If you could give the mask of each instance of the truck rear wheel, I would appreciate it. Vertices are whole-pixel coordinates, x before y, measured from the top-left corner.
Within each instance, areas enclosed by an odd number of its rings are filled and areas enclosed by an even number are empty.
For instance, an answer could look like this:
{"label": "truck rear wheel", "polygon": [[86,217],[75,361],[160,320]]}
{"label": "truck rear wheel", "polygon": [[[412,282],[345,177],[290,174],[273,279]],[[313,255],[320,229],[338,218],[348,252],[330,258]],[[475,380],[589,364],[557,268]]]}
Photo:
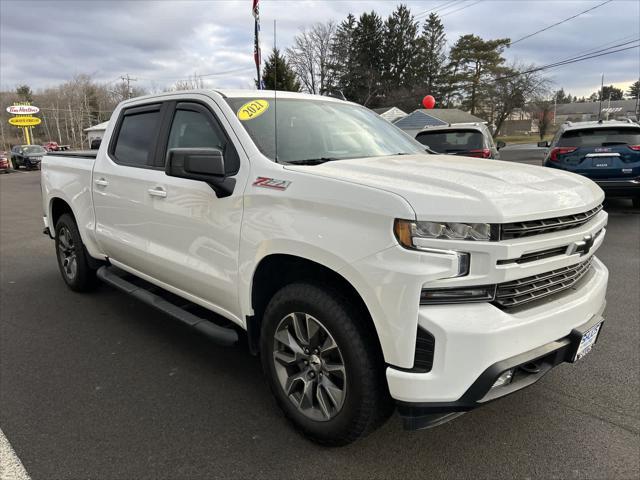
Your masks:
{"label": "truck rear wheel", "polygon": [[309,438],[321,444],[336,446],[350,443],[370,432],[390,413],[390,400],[384,375],[384,366],[368,332],[357,308],[337,293],[312,284],[297,283],[285,286],[273,296],[264,314],[261,335],[261,355],[263,368],[278,404],[288,419]]}
{"label": "truck rear wheel", "polygon": [[94,287],[96,282],[95,270],[90,267],[87,256],[75,219],[69,214],[62,214],[55,225],[55,243],[58,265],[64,281],[73,291],[87,291]]}

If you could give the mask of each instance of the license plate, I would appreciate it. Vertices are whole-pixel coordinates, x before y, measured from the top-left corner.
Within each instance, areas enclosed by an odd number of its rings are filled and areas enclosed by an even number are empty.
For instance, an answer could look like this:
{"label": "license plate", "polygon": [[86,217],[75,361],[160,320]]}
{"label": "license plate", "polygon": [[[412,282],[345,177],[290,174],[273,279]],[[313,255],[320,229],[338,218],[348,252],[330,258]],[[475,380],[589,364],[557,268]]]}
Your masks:
{"label": "license plate", "polygon": [[582,336],[580,343],[573,361],[578,361],[590,352],[597,339],[602,323],[600,322],[592,327],[586,332]]}
{"label": "license plate", "polygon": [[592,159],[592,166],[595,168],[608,168],[613,166],[613,158],[601,157],[600,158],[596,158]]}

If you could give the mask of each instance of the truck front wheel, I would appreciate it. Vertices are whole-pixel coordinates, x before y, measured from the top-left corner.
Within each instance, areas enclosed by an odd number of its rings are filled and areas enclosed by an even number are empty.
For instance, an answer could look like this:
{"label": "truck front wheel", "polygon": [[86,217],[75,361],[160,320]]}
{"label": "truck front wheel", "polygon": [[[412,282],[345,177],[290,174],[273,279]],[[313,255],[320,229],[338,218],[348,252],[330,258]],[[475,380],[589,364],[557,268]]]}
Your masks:
{"label": "truck front wheel", "polygon": [[284,287],[273,296],[264,314],[261,335],[261,357],[264,370],[278,404],[288,419],[310,439],[325,445],[345,445],[369,433],[390,413],[390,402],[384,374],[384,367],[361,313],[357,307],[338,293],[326,288],[306,283],[295,283]]}
{"label": "truck front wheel", "polygon": [[94,287],[96,282],[95,270],[91,268],[87,259],[86,252],[75,220],[70,214],[64,213],[57,221],[55,227],[55,243],[58,265],[64,281],[73,291],[87,291]]}

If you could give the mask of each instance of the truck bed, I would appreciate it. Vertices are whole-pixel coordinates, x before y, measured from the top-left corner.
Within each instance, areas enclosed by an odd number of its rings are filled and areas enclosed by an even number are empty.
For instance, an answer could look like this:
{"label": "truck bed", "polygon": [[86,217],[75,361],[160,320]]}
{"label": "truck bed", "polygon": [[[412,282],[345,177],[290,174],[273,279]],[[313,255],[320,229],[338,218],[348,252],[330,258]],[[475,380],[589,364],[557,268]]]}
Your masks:
{"label": "truck bed", "polygon": [[80,150],[76,151],[65,151],[47,152],[47,156],[62,156],[67,157],[86,158],[95,159],[97,156],[98,150]]}

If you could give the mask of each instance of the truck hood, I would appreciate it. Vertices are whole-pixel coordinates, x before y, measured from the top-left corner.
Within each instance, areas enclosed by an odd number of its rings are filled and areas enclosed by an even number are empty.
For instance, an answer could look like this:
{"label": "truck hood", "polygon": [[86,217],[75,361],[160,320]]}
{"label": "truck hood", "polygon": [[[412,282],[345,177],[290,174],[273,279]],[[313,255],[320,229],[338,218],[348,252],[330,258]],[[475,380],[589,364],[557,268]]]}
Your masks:
{"label": "truck hood", "polygon": [[600,204],[604,197],[602,190],[593,182],[581,176],[554,169],[495,160],[443,155],[425,155],[419,154],[364,158],[329,162],[315,166],[287,166],[288,169],[355,183],[396,193],[406,199],[415,211],[417,220],[457,221],[500,223],[547,218],[582,212]]}

